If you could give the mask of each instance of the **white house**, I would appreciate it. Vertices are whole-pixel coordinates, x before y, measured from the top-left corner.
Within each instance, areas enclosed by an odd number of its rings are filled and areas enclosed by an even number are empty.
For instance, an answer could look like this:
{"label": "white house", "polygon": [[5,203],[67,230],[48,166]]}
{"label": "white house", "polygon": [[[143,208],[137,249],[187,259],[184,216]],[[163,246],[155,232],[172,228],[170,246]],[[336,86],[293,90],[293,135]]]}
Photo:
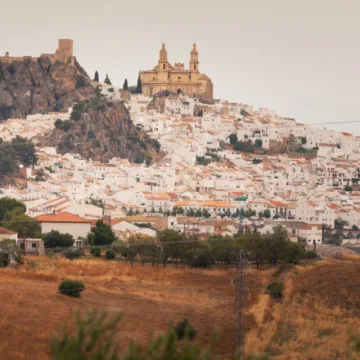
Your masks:
{"label": "white house", "polygon": [[67,233],[73,236],[75,240],[79,238],[84,238],[90,233],[91,227],[91,221],[72,214],[67,212],[63,212],[55,215],[41,215],[35,218],[37,219],[41,225],[42,234],[51,232],[52,230],[57,231],[61,233]]}
{"label": "white house", "polygon": [[15,232],[11,230],[1,227],[0,228],[0,241],[6,239],[13,240],[17,241],[18,239],[18,233]]}

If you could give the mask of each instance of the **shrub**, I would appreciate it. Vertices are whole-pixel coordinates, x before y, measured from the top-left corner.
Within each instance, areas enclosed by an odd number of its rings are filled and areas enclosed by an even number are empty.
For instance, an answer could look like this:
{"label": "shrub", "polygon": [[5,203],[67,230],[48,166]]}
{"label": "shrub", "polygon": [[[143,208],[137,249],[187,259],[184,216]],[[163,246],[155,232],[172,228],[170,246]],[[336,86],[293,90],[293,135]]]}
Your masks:
{"label": "shrub", "polygon": [[95,257],[100,257],[101,255],[101,249],[96,247],[97,248],[91,248],[90,253]]}
{"label": "shrub", "polygon": [[109,88],[108,91],[112,93],[114,92],[114,89],[113,88]]}
{"label": "shrub", "polygon": [[93,130],[89,130],[87,136],[88,139],[94,139],[96,136]]}
{"label": "shrub", "polygon": [[107,260],[111,260],[115,259],[115,252],[112,250],[107,250],[105,256],[105,257]]}
{"label": "shrub", "polygon": [[312,250],[308,250],[306,253],[306,258],[309,259],[316,259],[318,255],[317,255],[316,251]]}
{"label": "shrub", "polygon": [[76,121],[80,120],[81,118],[82,112],[75,110],[73,110],[71,114],[71,120]]}
{"label": "shrub", "polygon": [[63,123],[63,129],[66,133],[72,126],[71,121],[67,120],[66,119]]}
{"label": "shrub", "polygon": [[76,80],[76,87],[77,89],[85,86],[86,84],[85,80],[83,76],[79,75]]}
{"label": "shrub", "polygon": [[59,129],[63,129],[64,125],[64,123],[61,119],[57,119],[54,124],[55,126],[55,128]]}
{"label": "shrub", "polygon": [[12,63],[8,68],[8,72],[13,76],[14,76],[16,71],[14,66]]}
{"label": "shrub", "polygon": [[58,231],[52,230],[51,232],[43,234],[42,240],[43,239],[44,240],[44,244],[46,248],[67,247],[69,247],[73,245],[74,241],[73,236],[67,233],[63,234]]}
{"label": "shrub", "polygon": [[183,319],[182,321],[178,322],[176,326],[175,327],[175,331],[178,339],[180,340],[184,338],[191,339],[195,338],[196,332],[194,328],[187,319]]}
{"label": "shrub", "polygon": [[82,112],[85,110],[85,104],[83,103],[78,103],[73,106],[73,110],[77,111]]}
{"label": "shrub", "polygon": [[59,103],[56,103],[53,110],[56,112],[61,112],[59,111],[63,110],[63,105]]}
{"label": "shrub", "polygon": [[82,281],[72,280],[65,280],[61,282],[59,286],[59,290],[62,294],[73,297],[80,297],[80,293],[85,290],[85,286],[83,282]]}
{"label": "shrub", "polygon": [[274,282],[270,284],[269,284],[266,289],[267,289],[267,293],[269,293],[272,298],[278,300],[282,298],[283,296],[283,290],[284,286],[283,283],[278,282]]}
{"label": "shrub", "polygon": [[71,249],[64,253],[64,256],[69,259],[71,260],[76,259],[81,257],[81,251],[78,249]]}

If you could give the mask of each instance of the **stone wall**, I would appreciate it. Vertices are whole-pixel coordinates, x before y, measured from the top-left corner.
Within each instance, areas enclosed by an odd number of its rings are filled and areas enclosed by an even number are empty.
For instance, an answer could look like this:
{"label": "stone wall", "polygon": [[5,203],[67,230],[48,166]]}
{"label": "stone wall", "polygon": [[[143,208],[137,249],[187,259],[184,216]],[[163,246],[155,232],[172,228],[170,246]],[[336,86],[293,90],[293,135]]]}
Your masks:
{"label": "stone wall", "polygon": [[[68,63],[74,65],[75,60],[73,54],[73,40],[69,39],[59,39],[58,44],[58,48],[55,53],[51,54],[41,54],[40,57],[45,57],[49,58],[53,62],[60,61]],[[0,57],[0,62],[9,63],[16,61],[24,61],[28,59],[30,60],[37,61],[39,57],[24,56],[22,57],[14,57],[10,56],[8,52],[6,52],[4,57]]]}

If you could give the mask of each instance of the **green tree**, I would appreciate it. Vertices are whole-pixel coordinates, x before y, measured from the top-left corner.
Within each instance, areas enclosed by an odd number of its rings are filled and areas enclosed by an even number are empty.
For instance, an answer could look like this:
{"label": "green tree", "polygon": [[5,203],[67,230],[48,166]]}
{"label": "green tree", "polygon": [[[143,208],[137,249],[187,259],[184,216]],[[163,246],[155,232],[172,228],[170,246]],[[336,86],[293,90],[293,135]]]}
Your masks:
{"label": "green tree", "polygon": [[207,209],[203,209],[202,214],[203,217],[207,219],[211,217],[211,215]]}
{"label": "green tree", "polygon": [[348,185],[346,185],[344,189],[346,192],[352,192],[352,187]]}
{"label": "green tree", "polygon": [[305,137],[301,137],[301,142],[304,146],[307,142],[307,138]]}
{"label": "green tree", "polygon": [[263,143],[261,139],[256,139],[255,141],[255,145],[257,148],[261,148]]}
{"label": "green tree", "polygon": [[263,213],[264,213],[264,217],[266,218],[270,218],[271,216],[270,210],[269,209],[265,209]]}
{"label": "green tree", "polygon": [[2,221],[1,226],[14,231],[18,233],[19,236],[24,237],[39,238],[41,233],[40,226],[34,219],[30,217],[25,214],[26,210],[26,206],[22,203],[14,199],[8,197],[0,198],[0,221]]}
{"label": "green tree", "polygon": [[141,79],[139,74],[136,88],[136,92],[137,94],[141,94],[142,92],[142,84]]}
{"label": "green tree", "polygon": [[231,145],[235,145],[237,143],[238,139],[237,135],[236,134],[232,134],[229,136],[230,142]]}
{"label": "green tree", "polygon": [[128,81],[126,78],[123,85],[123,90],[128,90]]}
{"label": "green tree", "polygon": [[25,213],[26,211],[26,207],[24,204],[17,200],[12,198],[6,197],[2,197],[4,198],[0,198],[0,220],[3,220],[5,216],[5,214],[17,208],[20,208],[22,213]]}
{"label": "green tree", "polygon": [[106,245],[111,245],[116,239],[116,237],[111,227],[106,224],[101,220],[96,221],[96,227],[91,230],[91,234],[88,235],[88,239],[89,243],[90,243],[97,246]]}
{"label": "green tree", "polygon": [[26,139],[19,136],[15,136],[17,137],[13,139],[12,138],[11,145],[13,148],[16,155],[18,161],[23,164],[27,166],[33,166],[37,164],[38,159],[36,154],[34,145],[31,141]]}
{"label": "green tree", "polygon": [[67,233],[60,233],[59,231],[53,230],[51,232],[44,234],[43,234],[42,238],[44,242],[44,246],[47,248],[65,247],[69,247],[73,245],[74,241],[73,236]]}
{"label": "green tree", "polygon": [[[7,239],[2,239],[0,242],[0,252],[4,252],[8,254],[9,254],[9,258],[19,264],[23,264],[22,251],[18,245],[17,244],[15,240]],[[0,268],[5,266],[9,264],[1,264],[0,262]]]}
{"label": "green tree", "polygon": [[55,128],[59,129],[63,129],[64,125],[63,120],[59,119],[57,119],[54,124]]}
{"label": "green tree", "polygon": [[108,74],[106,74],[106,79],[105,77],[104,83],[109,84],[107,85],[112,85],[112,84],[108,76]]}
{"label": "green tree", "polygon": [[176,268],[177,266],[178,257],[180,254],[180,245],[182,244],[178,243],[182,240],[182,235],[175,231],[170,229],[166,229],[158,233],[158,239],[161,244],[162,248],[162,253],[161,253],[164,269],[166,266],[166,264],[169,258],[175,258],[176,264]]}
{"label": "green tree", "polygon": [[94,80],[95,82],[99,82],[99,75],[98,71],[95,71]]}

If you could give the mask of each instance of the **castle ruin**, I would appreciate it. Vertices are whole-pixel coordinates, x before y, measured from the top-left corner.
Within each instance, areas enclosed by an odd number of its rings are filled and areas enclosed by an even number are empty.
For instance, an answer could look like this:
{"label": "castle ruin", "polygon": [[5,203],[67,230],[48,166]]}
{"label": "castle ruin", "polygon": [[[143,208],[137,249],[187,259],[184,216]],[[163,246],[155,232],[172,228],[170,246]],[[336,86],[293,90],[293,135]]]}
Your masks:
{"label": "castle ruin", "polygon": [[[74,65],[75,59],[73,53],[73,39],[59,39],[58,44],[58,48],[54,54],[41,54],[40,57],[46,57],[50,59],[53,63],[57,61],[65,62]],[[36,61],[39,57],[24,56],[22,57],[14,57],[10,56],[8,52],[6,52],[4,57],[0,57],[0,62],[10,63],[16,61],[23,61],[28,59]]]}

